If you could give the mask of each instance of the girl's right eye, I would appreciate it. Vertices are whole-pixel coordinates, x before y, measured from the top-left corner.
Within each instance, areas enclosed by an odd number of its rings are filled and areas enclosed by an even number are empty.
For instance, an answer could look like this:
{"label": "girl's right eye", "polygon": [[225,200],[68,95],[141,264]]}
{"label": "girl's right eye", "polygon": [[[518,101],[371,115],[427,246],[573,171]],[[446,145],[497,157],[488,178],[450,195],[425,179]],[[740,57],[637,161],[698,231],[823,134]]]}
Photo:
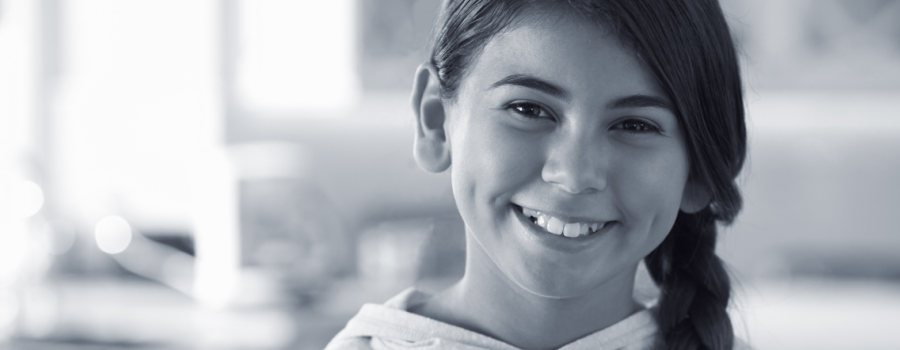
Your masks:
{"label": "girl's right eye", "polygon": [[507,105],[506,108],[514,112],[527,118],[553,118],[546,110],[546,109],[537,104],[529,102],[514,102]]}

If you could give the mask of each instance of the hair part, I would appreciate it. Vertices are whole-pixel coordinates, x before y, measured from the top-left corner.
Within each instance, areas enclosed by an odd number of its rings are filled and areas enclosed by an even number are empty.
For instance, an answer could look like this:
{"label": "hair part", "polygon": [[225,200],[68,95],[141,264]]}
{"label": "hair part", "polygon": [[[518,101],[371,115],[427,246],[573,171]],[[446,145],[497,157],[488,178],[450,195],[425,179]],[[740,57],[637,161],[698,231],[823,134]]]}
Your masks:
{"label": "hair part", "polygon": [[734,341],[732,326],[726,311],[730,298],[730,280],[722,262],[715,254],[716,222],[731,223],[741,208],[742,200],[735,180],[742,167],[746,154],[746,131],[744,122],[743,93],[736,50],[721,8],[716,0],[570,0],[566,1],[514,0],[446,0],[437,23],[430,62],[437,68],[442,98],[452,101],[467,70],[490,39],[510,29],[532,14],[576,15],[594,21],[619,39],[655,77],[663,90],[673,103],[676,117],[681,125],[690,162],[689,180],[706,191],[712,202],[695,214],[680,212],[668,236],[645,260],[651,275],[661,290],[657,316],[663,347],[670,349],[731,349]]}

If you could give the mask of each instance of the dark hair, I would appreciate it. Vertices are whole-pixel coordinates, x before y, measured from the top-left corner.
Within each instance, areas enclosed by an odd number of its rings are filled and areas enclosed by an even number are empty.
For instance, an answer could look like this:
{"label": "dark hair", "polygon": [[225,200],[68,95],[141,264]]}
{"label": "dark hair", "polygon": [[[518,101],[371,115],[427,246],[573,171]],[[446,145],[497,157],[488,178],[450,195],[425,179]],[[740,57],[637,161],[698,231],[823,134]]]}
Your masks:
{"label": "dark hair", "polygon": [[732,326],[726,311],[730,297],[730,280],[721,260],[715,254],[717,221],[730,224],[740,209],[742,201],[735,180],[745,160],[746,146],[742,87],[736,50],[722,11],[716,0],[580,0],[558,1],[523,0],[445,0],[436,28],[430,61],[438,71],[442,98],[453,100],[465,71],[493,36],[508,28],[526,11],[541,7],[557,7],[568,10],[571,14],[593,19],[619,38],[653,74],[674,105],[676,115],[683,130],[687,150],[691,161],[689,180],[703,187],[711,197],[711,203],[695,214],[680,212],[669,234],[659,246],[644,259],[650,273],[661,289],[657,317],[663,347],[671,349],[732,349],[734,341]]}

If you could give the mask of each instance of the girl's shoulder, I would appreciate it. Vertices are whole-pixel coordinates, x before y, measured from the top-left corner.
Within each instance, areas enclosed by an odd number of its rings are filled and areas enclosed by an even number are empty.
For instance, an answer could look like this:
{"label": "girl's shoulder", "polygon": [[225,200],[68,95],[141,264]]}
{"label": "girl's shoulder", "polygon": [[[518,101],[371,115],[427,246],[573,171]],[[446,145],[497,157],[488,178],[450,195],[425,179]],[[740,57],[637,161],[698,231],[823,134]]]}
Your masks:
{"label": "girl's shoulder", "polygon": [[426,302],[432,295],[414,288],[410,288],[382,304],[365,304],[360,310],[334,338],[327,346],[325,350],[364,349],[415,349],[419,350],[436,349],[450,349],[471,350],[480,349],[517,350],[514,347],[489,337],[455,326],[409,312],[408,310]]}
{"label": "girl's shoulder", "polygon": [[325,350],[372,350],[374,349],[368,340],[363,338],[335,338],[326,346]]}

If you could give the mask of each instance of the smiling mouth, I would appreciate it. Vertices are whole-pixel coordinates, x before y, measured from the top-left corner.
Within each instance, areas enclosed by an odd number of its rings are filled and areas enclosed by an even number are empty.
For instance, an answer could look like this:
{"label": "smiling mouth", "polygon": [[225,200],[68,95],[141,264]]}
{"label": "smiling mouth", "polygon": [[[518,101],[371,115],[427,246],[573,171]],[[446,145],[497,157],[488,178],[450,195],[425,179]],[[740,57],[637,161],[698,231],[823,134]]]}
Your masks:
{"label": "smiling mouth", "polygon": [[588,236],[602,229],[611,222],[581,222],[567,223],[558,218],[552,216],[541,212],[516,205],[517,209],[525,215],[533,223],[547,232],[556,235],[569,238],[576,238],[584,236]]}

